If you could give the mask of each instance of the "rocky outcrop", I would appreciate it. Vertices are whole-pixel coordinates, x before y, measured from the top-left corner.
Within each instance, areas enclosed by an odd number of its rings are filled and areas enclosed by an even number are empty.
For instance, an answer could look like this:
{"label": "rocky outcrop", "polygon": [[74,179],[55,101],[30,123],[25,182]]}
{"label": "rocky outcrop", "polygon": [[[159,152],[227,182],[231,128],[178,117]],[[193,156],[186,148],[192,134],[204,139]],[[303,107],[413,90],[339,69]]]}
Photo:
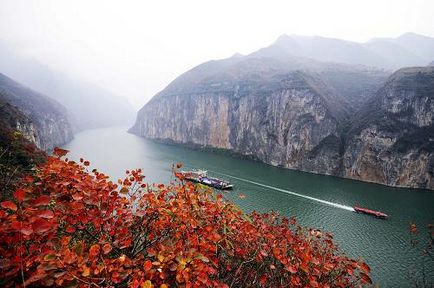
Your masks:
{"label": "rocky outcrop", "polygon": [[22,133],[26,139],[33,143],[39,148],[45,150],[49,150],[57,146],[70,141],[73,137],[71,126],[67,112],[65,108],[55,101],[23,86],[0,73],[0,103],[3,112],[1,116],[4,123],[8,123],[9,127]]}
{"label": "rocky outcrop", "polygon": [[393,186],[397,186],[434,189],[434,67],[404,68],[393,74],[382,88],[378,92],[375,98],[366,105],[353,121],[353,125],[347,137],[346,149],[343,158],[343,176],[360,180],[381,183]]}

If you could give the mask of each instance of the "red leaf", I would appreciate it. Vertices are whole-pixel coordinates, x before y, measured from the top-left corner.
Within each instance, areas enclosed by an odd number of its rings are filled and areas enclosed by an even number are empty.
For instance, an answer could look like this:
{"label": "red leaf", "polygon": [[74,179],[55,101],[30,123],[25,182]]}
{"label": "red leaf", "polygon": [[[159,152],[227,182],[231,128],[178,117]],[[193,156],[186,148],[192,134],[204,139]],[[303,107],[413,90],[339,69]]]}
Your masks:
{"label": "red leaf", "polygon": [[297,268],[293,265],[288,265],[286,268],[287,270],[293,274],[297,273]]}
{"label": "red leaf", "polygon": [[86,266],[84,266],[83,269],[82,276],[86,277],[90,275],[90,268]]}
{"label": "red leaf", "polygon": [[58,147],[55,147],[53,151],[53,155],[58,156],[59,158],[66,155],[69,151]]}
{"label": "red leaf", "polygon": [[361,270],[362,271],[367,274],[369,274],[371,270],[369,266],[365,263],[363,263],[363,262],[359,264],[359,266]]}
{"label": "red leaf", "polygon": [[362,272],[360,274],[362,282],[362,283],[367,284],[372,284],[372,281],[370,277],[366,274]]}
{"label": "red leaf", "polygon": [[53,223],[47,221],[42,219],[37,219],[33,224],[33,229],[36,233],[41,234],[42,234],[48,231],[52,228],[53,228]]}
{"label": "red leaf", "polygon": [[18,189],[14,192],[14,196],[16,200],[17,198],[18,202],[22,202],[24,198],[25,194],[25,190],[23,189]]}
{"label": "red leaf", "polygon": [[54,217],[54,213],[52,211],[48,210],[42,210],[38,212],[37,215],[39,217],[47,219],[52,219]]}
{"label": "red leaf", "polygon": [[1,202],[1,207],[5,209],[9,209],[15,211],[17,210],[17,208],[16,204],[11,201],[3,201],[5,202]]}
{"label": "red leaf", "polygon": [[319,285],[317,281],[315,280],[310,280],[309,285],[310,283],[310,287],[316,287],[314,288],[319,287]]}
{"label": "red leaf", "polygon": [[83,195],[79,194],[80,193],[76,193],[72,195],[72,197],[75,201],[79,201],[79,200],[83,199]]}
{"label": "red leaf", "polygon": [[43,195],[39,197],[34,200],[33,203],[34,206],[40,206],[49,205],[51,200],[51,198],[50,197],[46,195]]}
{"label": "red leaf", "polygon": [[148,271],[152,268],[152,262],[148,260],[147,259],[144,263],[143,267],[146,273]]}
{"label": "red leaf", "polygon": [[89,161],[85,161],[82,163],[86,166],[89,166],[90,164],[90,162]]}
{"label": "red leaf", "polygon": [[267,277],[264,273],[259,279],[259,282],[261,286],[265,286],[265,285],[267,282]]}
{"label": "red leaf", "polygon": [[74,226],[68,226],[66,230],[66,232],[70,233],[74,233],[76,230]]}
{"label": "red leaf", "polygon": [[23,234],[28,236],[32,234],[33,232],[33,230],[31,226],[27,226],[25,227],[24,227],[19,231]]}
{"label": "red leaf", "polygon": [[95,257],[99,255],[100,249],[100,248],[99,244],[96,244],[92,245],[89,251],[90,258],[91,257]]}
{"label": "red leaf", "polygon": [[102,250],[103,248],[103,253],[106,254],[110,253],[112,249],[111,245],[108,243],[107,243],[103,246]]}
{"label": "red leaf", "polygon": [[138,288],[140,284],[139,280],[135,279],[134,279],[130,287],[133,288]]}

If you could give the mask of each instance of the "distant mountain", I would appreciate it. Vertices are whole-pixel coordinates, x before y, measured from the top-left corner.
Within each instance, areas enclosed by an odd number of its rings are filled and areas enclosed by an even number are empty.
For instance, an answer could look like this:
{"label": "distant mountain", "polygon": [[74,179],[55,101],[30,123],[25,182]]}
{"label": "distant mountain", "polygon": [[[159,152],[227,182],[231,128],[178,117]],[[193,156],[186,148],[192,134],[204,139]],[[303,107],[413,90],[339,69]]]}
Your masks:
{"label": "distant mountain", "polygon": [[314,59],[319,61],[355,64],[378,67],[389,69],[396,69],[408,66],[421,66],[431,61],[434,57],[434,38],[411,33],[407,33],[397,38],[376,38],[365,43],[360,43],[330,38],[314,36],[312,37],[292,35],[281,35],[271,46],[261,49],[252,55],[255,57],[270,57],[277,58],[288,57],[288,55]]}
{"label": "distant mountain", "polygon": [[59,72],[53,70],[33,60],[22,57],[13,52],[4,44],[0,42],[0,71],[15,79],[21,83],[58,101],[68,109],[73,119],[74,124],[76,130],[80,130],[121,124],[126,125],[132,123],[135,111],[125,98],[117,96],[94,85],[75,80]]}
{"label": "distant mountain", "polygon": [[417,55],[421,57],[428,58],[431,60],[434,59],[434,37],[429,37],[421,35],[414,33],[406,33],[395,39],[394,41],[403,47]]}
{"label": "distant mountain", "polygon": [[314,59],[319,61],[330,62],[344,63],[356,65],[359,64],[370,66],[388,67],[387,62],[382,56],[377,54],[359,43],[330,38],[320,37],[311,37],[291,35],[282,35],[272,45],[257,52],[255,56],[261,56],[266,55],[271,50],[279,49],[291,55]]}
{"label": "distant mountain", "polygon": [[432,61],[432,62],[427,65],[429,66],[434,66],[434,61]]}
{"label": "distant mountain", "polygon": [[419,66],[426,62],[426,57],[420,56],[408,50],[404,47],[397,43],[392,39],[374,39],[365,44],[364,46],[382,57],[382,60],[375,64],[374,65],[393,68],[397,68],[409,66]]}
{"label": "distant mountain", "polygon": [[25,138],[41,149],[48,150],[65,143],[71,140],[73,136],[72,130],[67,111],[63,106],[56,101],[45,96],[28,88],[23,86],[2,74],[0,74],[0,108],[1,112],[0,117],[2,124],[9,129],[21,132]]}

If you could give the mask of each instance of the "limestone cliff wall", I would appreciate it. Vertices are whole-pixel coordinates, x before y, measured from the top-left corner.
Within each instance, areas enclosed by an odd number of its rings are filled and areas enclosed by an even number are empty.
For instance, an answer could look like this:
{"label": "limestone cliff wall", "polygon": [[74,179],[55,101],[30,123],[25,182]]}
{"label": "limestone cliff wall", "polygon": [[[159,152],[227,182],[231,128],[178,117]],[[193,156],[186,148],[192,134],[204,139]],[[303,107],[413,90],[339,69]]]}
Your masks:
{"label": "limestone cliff wall", "polygon": [[370,181],[395,186],[434,189],[434,67],[429,68],[408,68],[399,70],[391,76],[383,88],[379,90],[375,99],[367,104],[365,108],[355,119],[355,125],[350,133],[343,158],[344,171],[343,176],[364,181]]}
{"label": "limestone cliff wall", "polygon": [[295,71],[275,72],[268,66],[261,66],[257,60],[240,73],[240,65],[224,71],[212,76],[202,65],[199,75],[205,70],[208,74],[206,78],[198,79],[193,70],[180,77],[159,94],[139,111],[136,122],[130,131],[135,134],[156,140],[228,149],[276,166],[316,173],[332,175],[395,186],[434,189],[434,67],[426,67],[402,69],[392,75],[374,96],[368,98],[359,110],[349,107],[342,91],[337,92],[318,75]]}
{"label": "limestone cliff wall", "polygon": [[173,95],[169,97],[163,97],[145,106],[139,114],[135,125],[130,131],[151,139],[166,140],[187,144],[193,144],[228,149],[260,160],[273,165],[313,172],[327,174],[337,174],[339,169],[339,156],[340,140],[338,132],[338,117],[333,115],[327,108],[326,95],[322,95],[314,89],[303,79],[304,75],[294,72],[286,81],[283,87],[272,91],[257,93],[255,91],[239,96],[237,87],[232,91],[183,95]]}

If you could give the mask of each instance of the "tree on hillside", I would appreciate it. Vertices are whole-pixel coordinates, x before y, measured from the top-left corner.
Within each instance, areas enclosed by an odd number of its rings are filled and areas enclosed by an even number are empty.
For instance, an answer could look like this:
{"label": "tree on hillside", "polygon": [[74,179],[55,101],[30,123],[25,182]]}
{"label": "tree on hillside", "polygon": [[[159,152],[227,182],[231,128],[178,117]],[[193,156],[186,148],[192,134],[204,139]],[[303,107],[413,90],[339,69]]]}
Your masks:
{"label": "tree on hillside", "polygon": [[139,287],[356,287],[371,283],[369,267],[364,262],[348,258],[338,250],[330,234],[299,226],[294,219],[285,219],[275,213],[261,214],[255,213],[245,214],[239,208],[211,190],[179,180],[167,185],[162,184],[147,186],[140,169],[128,171],[125,180],[114,183],[105,175],[96,170],[88,171],[89,162],[82,159],[79,164],[64,158],[65,150],[55,149],[53,157],[31,175],[27,176],[21,186],[14,193],[14,199],[0,202],[0,285],[7,287],[19,285],[26,286]]}

